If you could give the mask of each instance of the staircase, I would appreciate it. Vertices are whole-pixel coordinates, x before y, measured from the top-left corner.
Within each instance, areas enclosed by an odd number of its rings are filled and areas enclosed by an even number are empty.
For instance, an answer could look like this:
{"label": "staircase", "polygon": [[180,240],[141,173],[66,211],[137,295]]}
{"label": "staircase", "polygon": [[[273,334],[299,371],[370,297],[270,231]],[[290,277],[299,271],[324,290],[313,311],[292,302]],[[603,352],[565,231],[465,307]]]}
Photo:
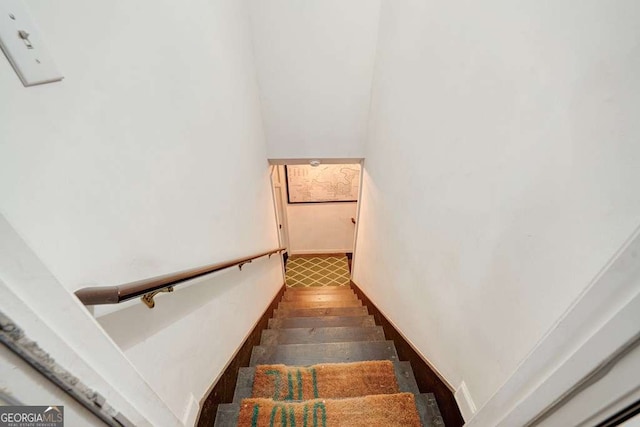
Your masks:
{"label": "staircase", "polygon": [[[390,360],[397,384],[398,392],[408,394],[385,394],[366,398],[350,396],[336,402],[342,406],[352,401],[362,413],[359,418],[349,421],[349,417],[331,418],[316,417],[315,408],[312,417],[304,413],[304,423],[298,419],[298,426],[330,426],[334,425],[365,426],[382,425],[380,421],[374,422],[363,419],[368,411],[366,404],[373,400],[386,400],[391,413],[397,407],[399,412],[407,412],[391,400],[404,398],[414,402],[417,409],[416,423],[425,426],[444,426],[434,395],[430,393],[420,394],[409,362],[400,361],[393,341],[386,340],[381,326],[376,326],[374,320],[350,287],[325,287],[321,288],[288,288],[262,335],[260,345],[253,347],[249,367],[240,368],[233,403],[219,405],[215,422],[216,427],[237,426],[240,418],[243,426],[275,425],[280,426],[296,426],[293,409],[307,402],[313,402],[317,405],[334,401],[320,396],[320,400],[303,400],[301,404],[294,403],[294,391],[290,374],[289,381],[290,398],[276,403],[268,422],[258,422],[258,400],[247,400],[244,404],[244,415],[240,416],[243,400],[258,396],[252,396],[254,380],[258,365],[274,365],[278,364],[296,367],[315,365],[345,363],[334,369],[346,369],[355,362]],[[248,418],[246,412],[253,409],[253,415]],[[385,421],[384,425],[393,425]],[[395,425],[404,425],[400,421]],[[262,373],[264,368],[257,370]]]}

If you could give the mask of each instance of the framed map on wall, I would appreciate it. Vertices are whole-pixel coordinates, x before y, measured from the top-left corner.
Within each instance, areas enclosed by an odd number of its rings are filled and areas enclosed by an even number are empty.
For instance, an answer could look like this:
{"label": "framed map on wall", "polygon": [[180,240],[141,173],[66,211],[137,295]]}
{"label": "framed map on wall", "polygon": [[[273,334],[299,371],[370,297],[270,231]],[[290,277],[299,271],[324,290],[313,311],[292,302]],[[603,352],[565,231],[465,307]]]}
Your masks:
{"label": "framed map on wall", "polygon": [[356,202],[359,194],[360,176],[360,164],[328,164],[315,167],[308,165],[285,165],[288,201],[289,204],[302,203],[352,202]]}

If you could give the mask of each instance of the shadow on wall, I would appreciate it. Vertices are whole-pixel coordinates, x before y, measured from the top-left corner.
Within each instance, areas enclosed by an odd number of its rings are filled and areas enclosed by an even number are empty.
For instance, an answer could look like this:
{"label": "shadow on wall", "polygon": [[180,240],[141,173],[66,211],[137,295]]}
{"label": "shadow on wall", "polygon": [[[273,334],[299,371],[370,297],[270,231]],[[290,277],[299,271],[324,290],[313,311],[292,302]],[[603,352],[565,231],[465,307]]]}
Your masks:
{"label": "shadow on wall", "polygon": [[271,259],[257,260],[245,266],[241,272],[236,267],[193,280],[186,284],[178,285],[172,293],[161,293],[155,297],[156,303],[154,308],[150,309],[137,298],[126,303],[124,307],[114,312],[97,317],[97,320],[109,335],[118,345],[124,351],[136,346],[150,337],[169,327],[185,317],[226,294],[231,293],[246,282],[260,283],[260,279],[265,277],[265,271],[274,260],[279,261],[278,256]]}

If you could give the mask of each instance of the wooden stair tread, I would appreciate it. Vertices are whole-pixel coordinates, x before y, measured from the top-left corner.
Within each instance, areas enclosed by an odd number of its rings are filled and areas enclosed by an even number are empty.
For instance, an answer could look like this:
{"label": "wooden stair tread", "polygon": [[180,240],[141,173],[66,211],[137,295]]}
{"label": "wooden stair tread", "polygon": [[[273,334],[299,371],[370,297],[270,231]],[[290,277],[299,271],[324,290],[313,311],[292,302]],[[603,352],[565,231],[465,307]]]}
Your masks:
{"label": "wooden stair tread", "polygon": [[[416,406],[421,420],[424,427],[443,427],[444,423],[441,416],[435,401],[435,396],[431,393],[415,395]],[[239,401],[234,403],[222,404],[218,406],[218,410],[214,427],[237,427],[240,405]]]}
{"label": "wooden stair tread", "polygon": [[339,327],[317,328],[299,328],[277,329],[269,329],[263,330],[260,345],[304,344],[317,343],[342,342],[363,341],[385,341],[384,331],[380,325],[373,327]]}
{"label": "wooden stair tread", "polygon": [[270,346],[254,346],[249,365],[254,366],[261,364],[280,364],[302,366],[323,363],[341,363],[372,360],[385,360],[398,361],[398,356],[393,341],[376,341],[372,342],[354,342],[311,344],[290,344]]}
{"label": "wooden stair tread", "polygon": [[342,301],[323,301],[319,302],[311,301],[284,301],[279,303],[278,309],[295,309],[316,308],[349,307],[362,307],[362,304],[360,300],[344,300]]}
{"label": "wooden stair tread", "polygon": [[334,316],[340,316],[344,317],[355,316],[365,316],[369,314],[367,308],[363,306],[359,307],[339,307],[317,308],[295,309],[275,309],[273,316],[274,318],[289,317],[311,317]]}
{"label": "wooden stair tread", "polygon": [[273,318],[268,320],[268,329],[274,329],[302,328],[339,327],[343,326],[348,327],[361,327],[376,326],[374,317],[370,315],[364,316],[328,316],[306,317],[291,317]]}

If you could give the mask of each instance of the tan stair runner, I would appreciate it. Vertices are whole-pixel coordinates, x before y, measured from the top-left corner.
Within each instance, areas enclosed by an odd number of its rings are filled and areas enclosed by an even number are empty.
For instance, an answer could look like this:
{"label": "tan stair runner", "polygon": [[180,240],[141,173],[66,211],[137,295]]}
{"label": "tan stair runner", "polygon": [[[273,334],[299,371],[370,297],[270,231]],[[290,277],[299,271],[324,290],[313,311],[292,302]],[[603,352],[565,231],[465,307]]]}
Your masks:
{"label": "tan stair runner", "polygon": [[253,386],[252,397],[261,398],[271,398],[275,400],[305,400],[317,398],[338,398],[355,397],[376,394],[389,394],[398,393],[399,389],[395,375],[393,363],[389,361],[367,361],[361,362],[334,364],[322,364],[305,367],[290,367],[283,365],[257,365]]}
{"label": "tan stair runner", "polygon": [[251,399],[243,399],[240,409],[238,427],[284,426],[321,427],[346,425],[350,426],[417,426],[421,425],[413,394],[407,393],[400,393],[392,361],[387,360],[346,363],[320,364],[304,367],[277,365],[260,365],[256,367]]}
{"label": "tan stair runner", "polygon": [[244,399],[241,404],[238,422],[239,427],[284,426],[293,427],[326,427],[337,426],[360,427],[418,427],[422,426],[416,407],[414,395],[410,393],[397,393],[399,394],[376,395],[342,399],[317,399],[298,402],[275,401],[271,399],[257,398]]}

